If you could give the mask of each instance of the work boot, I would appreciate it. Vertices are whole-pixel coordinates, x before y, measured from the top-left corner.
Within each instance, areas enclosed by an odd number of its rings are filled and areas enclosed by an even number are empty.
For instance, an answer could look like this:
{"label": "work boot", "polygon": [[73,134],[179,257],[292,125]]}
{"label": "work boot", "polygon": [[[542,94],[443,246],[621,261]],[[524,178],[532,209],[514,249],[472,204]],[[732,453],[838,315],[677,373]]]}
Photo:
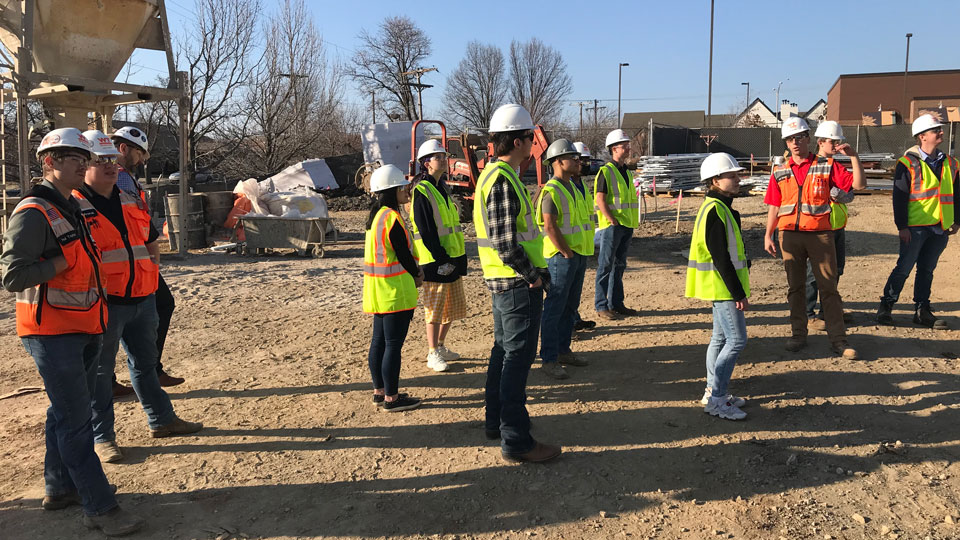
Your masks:
{"label": "work boot", "polygon": [[612,309],[618,314],[625,317],[632,317],[641,315],[639,311],[625,306],[620,307]]}
{"label": "work boot", "polygon": [[502,453],[503,458],[508,461],[516,463],[528,462],[533,463],[549,461],[559,456],[562,452],[561,446],[549,445],[537,442],[534,448],[528,452],[521,454],[514,454]]}
{"label": "work boot", "polygon": [[583,320],[577,320],[574,325],[574,330],[579,331],[593,328],[597,325],[595,321]]}
{"label": "work boot", "polygon": [[839,341],[831,345],[831,349],[834,353],[843,357],[844,359],[853,360],[859,359],[859,356],[856,350],[849,345],[846,341]]}
{"label": "work boot", "polygon": [[131,534],[142,528],[143,524],[142,519],[118,507],[115,507],[104,514],[97,516],[83,516],[83,524],[90,529],[100,529],[107,536],[123,536]]}
{"label": "work boot", "polygon": [[159,382],[162,387],[169,387],[178,385],[184,383],[185,379],[181,377],[172,376],[161,370],[158,374],[158,378]]}
{"label": "work boot", "polygon": [[136,393],[132,387],[121,384],[115,380],[113,382],[113,389],[112,391],[114,399],[125,397]]}
{"label": "work boot", "polygon": [[183,420],[176,416],[172,422],[155,429],[151,429],[151,436],[154,438],[162,438],[166,437],[190,434],[200,431],[203,427],[203,424],[199,422],[188,422]]}
{"label": "work boot", "polygon": [[566,371],[560,364],[561,363],[554,361],[556,362],[544,362],[541,367],[541,370],[550,377],[554,379],[561,380],[569,378],[569,375]]}
{"label": "work boot", "polygon": [[945,330],[949,328],[946,322],[934,316],[929,307],[930,306],[921,306],[916,309],[913,319],[913,323],[924,326],[932,329]]}
{"label": "work boot", "polygon": [[824,320],[819,318],[812,318],[808,320],[808,328],[813,330],[820,331],[826,331],[826,324]]}
{"label": "work boot", "polygon": [[892,312],[893,304],[881,300],[881,303],[877,311],[877,323],[881,325],[892,326],[894,325],[894,320],[892,316]]}
{"label": "work boot", "polygon": [[842,318],[844,322],[844,323],[849,324],[854,322],[853,316],[852,312],[851,312],[844,310],[843,313]]}
{"label": "work boot", "polygon": [[792,352],[796,352],[802,349],[806,346],[807,342],[806,337],[802,336],[793,336],[788,339],[785,345],[785,350]]}
{"label": "work boot", "polygon": [[105,442],[95,443],[94,447],[95,452],[103,463],[113,463],[121,461],[123,459],[123,455],[115,441],[107,441]]}
{"label": "work boot", "polygon": [[619,314],[612,310],[605,310],[601,311],[598,311],[597,314],[600,318],[613,321],[614,320],[619,320],[622,318]]}
{"label": "work boot", "polygon": [[[82,504],[82,500],[77,490],[63,495],[45,495],[42,500],[41,505],[42,509],[48,511],[54,511],[63,509],[73,505],[78,505]],[[114,494],[117,492],[117,486],[113,484],[108,485]]]}
{"label": "work boot", "polygon": [[580,367],[589,365],[588,361],[576,355],[572,352],[567,352],[565,353],[560,353],[558,357],[559,363],[565,365],[580,366]]}

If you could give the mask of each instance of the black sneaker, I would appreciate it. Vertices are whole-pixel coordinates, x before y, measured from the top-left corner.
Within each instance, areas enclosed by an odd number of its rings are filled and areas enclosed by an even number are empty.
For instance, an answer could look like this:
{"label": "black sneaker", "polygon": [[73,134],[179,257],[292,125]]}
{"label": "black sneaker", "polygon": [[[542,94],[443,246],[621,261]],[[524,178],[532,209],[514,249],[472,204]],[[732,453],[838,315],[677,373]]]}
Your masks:
{"label": "black sneaker", "polygon": [[[373,402],[381,407],[385,400],[385,396],[383,395],[373,394]],[[398,398],[404,398],[408,397],[408,393],[398,393]]]}
{"label": "black sneaker", "polygon": [[577,320],[574,325],[574,330],[579,331],[589,329],[596,327],[596,321],[581,320]]}
{"label": "black sneaker", "polygon": [[877,323],[881,325],[892,326],[894,325],[894,320],[892,316],[892,309],[893,305],[882,301],[877,311]]}
{"label": "black sneaker", "polygon": [[422,404],[422,400],[418,398],[414,398],[407,396],[403,396],[394,401],[383,401],[382,410],[386,412],[398,412],[410,410],[418,408]]}

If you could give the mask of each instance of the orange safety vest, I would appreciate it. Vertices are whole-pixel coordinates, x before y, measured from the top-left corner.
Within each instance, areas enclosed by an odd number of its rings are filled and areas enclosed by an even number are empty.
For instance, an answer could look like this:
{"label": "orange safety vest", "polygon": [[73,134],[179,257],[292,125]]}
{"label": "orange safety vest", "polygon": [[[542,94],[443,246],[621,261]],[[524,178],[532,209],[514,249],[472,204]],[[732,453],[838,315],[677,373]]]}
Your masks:
{"label": "orange safety vest", "polygon": [[39,197],[27,196],[17,205],[12,214],[31,208],[38,210],[43,214],[55,236],[67,263],[67,268],[48,281],[16,293],[16,316],[18,337],[72,334],[101,334],[105,331],[107,320],[107,311],[104,304],[104,290],[100,267],[100,257],[97,247],[88,230],[81,224],[80,230],[76,229],[53,204]]}
{"label": "orange safety vest", "polygon": [[87,199],[78,191],[74,191],[72,195],[77,199],[92,235],[101,250],[103,271],[107,295],[129,298],[139,298],[155,293],[158,287],[159,267],[152,259],[146,245],[149,235],[150,216],[141,200],[118,189],[125,223],[127,230],[126,235],[122,234],[111,221],[97,211]]}
{"label": "orange safety vest", "polygon": [[785,164],[774,167],[773,174],[781,193],[781,204],[778,211],[778,230],[823,231],[832,230],[831,220],[830,177],[834,158],[816,158],[816,162],[811,165],[802,186],[796,180],[789,159]]}

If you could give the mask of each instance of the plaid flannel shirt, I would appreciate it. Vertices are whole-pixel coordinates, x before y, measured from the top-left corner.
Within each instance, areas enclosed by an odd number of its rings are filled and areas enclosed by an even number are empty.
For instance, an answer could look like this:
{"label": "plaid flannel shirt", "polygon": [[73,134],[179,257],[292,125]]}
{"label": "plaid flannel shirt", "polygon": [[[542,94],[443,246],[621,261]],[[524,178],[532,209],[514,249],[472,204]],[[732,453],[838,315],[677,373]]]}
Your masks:
{"label": "plaid flannel shirt", "polygon": [[521,207],[518,197],[507,179],[500,175],[495,181],[488,196],[486,207],[488,218],[488,228],[487,233],[492,245],[503,262],[517,273],[518,277],[484,279],[491,292],[496,293],[519,287],[525,287],[541,278],[545,291],[549,284],[549,274],[547,269],[539,269],[532,264],[517,239],[516,220]]}

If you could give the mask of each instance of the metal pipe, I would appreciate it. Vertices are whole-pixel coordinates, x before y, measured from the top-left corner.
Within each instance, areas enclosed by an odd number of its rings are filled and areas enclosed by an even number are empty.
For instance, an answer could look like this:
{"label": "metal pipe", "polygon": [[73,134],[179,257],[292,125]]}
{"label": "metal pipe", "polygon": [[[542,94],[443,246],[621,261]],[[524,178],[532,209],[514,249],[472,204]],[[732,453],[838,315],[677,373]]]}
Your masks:
{"label": "metal pipe", "polygon": [[909,51],[910,39],[913,34],[908,32],[906,35],[906,52],[905,65],[903,89],[903,109],[906,113],[902,121],[906,122],[912,118],[912,114],[909,110],[909,103],[907,100],[907,81],[909,61]]}
{"label": "metal pipe", "polygon": [[618,109],[617,118],[618,116],[617,125],[618,128],[622,127],[621,116],[621,106],[622,84],[622,67],[629,66],[629,63],[619,63],[618,72]]}
{"label": "metal pipe", "polygon": [[714,0],[711,0],[710,17],[710,34],[709,57],[708,88],[708,102],[706,124],[708,126],[712,125],[712,75],[713,53],[714,16]]}

